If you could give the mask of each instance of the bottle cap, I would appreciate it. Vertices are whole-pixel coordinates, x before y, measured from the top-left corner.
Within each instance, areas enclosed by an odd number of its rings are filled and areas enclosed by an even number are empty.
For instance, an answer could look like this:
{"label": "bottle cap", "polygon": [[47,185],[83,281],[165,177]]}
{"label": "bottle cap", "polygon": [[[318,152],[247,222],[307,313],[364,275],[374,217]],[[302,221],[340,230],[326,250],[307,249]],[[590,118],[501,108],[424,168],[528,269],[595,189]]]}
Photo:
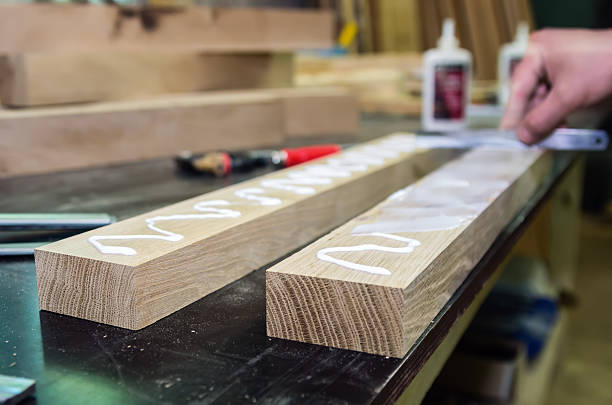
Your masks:
{"label": "bottle cap", "polygon": [[459,44],[458,39],[454,36],[455,27],[455,23],[453,19],[446,18],[443,23],[442,35],[438,41],[438,48],[457,48]]}
{"label": "bottle cap", "polygon": [[515,42],[520,43],[527,43],[529,39],[529,27],[527,23],[523,21],[518,24],[516,31],[515,38]]}

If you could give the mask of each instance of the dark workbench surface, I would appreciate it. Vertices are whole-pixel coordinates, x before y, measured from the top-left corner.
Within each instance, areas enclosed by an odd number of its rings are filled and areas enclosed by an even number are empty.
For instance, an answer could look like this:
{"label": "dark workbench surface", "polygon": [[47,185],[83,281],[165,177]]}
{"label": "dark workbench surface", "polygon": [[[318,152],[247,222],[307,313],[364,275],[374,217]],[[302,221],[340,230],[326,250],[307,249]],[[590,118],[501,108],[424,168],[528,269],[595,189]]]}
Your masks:
{"label": "dark workbench surface", "polygon": [[[558,154],[549,179],[501,235],[450,302],[403,360],[270,338],[265,335],[265,269],[260,269],[140,331],[130,331],[52,313],[38,311],[33,257],[0,258],[0,373],[36,379],[37,401],[42,404],[57,403],[260,403],[269,404],[302,403],[364,403],[393,401],[410,382],[512,246],[554,184],[574,159],[572,154]],[[0,180],[0,212],[106,212],[122,218],[144,212],[258,175],[264,171],[222,179],[203,178],[178,174],[169,158],[148,162],[46,175]],[[361,140],[384,135],[396,128],[410,129],[410,124],[402,121],[386,122],[368,121],[360,137],[335,139],[342,142]]]}

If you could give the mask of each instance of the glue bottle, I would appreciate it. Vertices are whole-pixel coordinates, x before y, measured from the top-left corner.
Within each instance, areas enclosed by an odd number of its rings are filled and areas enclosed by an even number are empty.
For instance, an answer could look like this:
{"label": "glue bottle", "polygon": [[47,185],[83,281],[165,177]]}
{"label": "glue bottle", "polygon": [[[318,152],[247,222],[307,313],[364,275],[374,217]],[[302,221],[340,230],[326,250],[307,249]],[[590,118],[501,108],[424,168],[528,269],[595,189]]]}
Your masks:
{"label": "glue bottle", "polygon": [[500,105],[506,105],[509,99],[510,87],[510,81],[514,70],[522,59],[527,49],[529,37],[529,27],[525,22],[521,22],[517,28],[514,41],[506,44],[501,47],[498,58],[498,99]]}
{"label": "glue bottle", "polygon": [[422,116],[422,126],[427,131],[450,131],[464,129],[467,125],[466,111],[470,96],[470,92],[472,72],[472,55],[468,50],[459,48],[459,42],[454,33],[454,19],[444,19],[442,35],[438,42],[438,47],[425,52],[423,61]]}

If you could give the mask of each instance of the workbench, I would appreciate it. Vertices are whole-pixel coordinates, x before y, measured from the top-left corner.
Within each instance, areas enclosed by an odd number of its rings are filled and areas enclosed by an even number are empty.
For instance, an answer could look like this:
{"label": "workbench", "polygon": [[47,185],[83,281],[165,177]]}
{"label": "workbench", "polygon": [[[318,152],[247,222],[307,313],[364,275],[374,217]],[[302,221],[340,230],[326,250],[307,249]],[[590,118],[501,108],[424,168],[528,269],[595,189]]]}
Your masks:
{"label": "workbench", "polygon": [[[36,403],[202,403],[211,404],[243,403],[274,404],[297,403],[391,403],[399,399],[407,404],[420,401],[463,333],[500,272],[500,265],[546,201],[577,159],[574,153],[555,153],[553,167],[547,179],[497,239],[463,284],[404,358],[396,359],[266,337],[265,318],[265,268],[260,269],[142,330],[132,331],[38,310],[34,261],[32,257],[0,258],[0,373],[36,379]],[[266,169],[219,179],[182,174],[177,171],[171,158],[52,174],[0,180],[0,212],[105,212],[122,219],[266,173]],[[413,130],[417,125],[414,121],[365,119],[359,136],[316,139],[312,141],[355,142],[369,140],[397,130]]]}

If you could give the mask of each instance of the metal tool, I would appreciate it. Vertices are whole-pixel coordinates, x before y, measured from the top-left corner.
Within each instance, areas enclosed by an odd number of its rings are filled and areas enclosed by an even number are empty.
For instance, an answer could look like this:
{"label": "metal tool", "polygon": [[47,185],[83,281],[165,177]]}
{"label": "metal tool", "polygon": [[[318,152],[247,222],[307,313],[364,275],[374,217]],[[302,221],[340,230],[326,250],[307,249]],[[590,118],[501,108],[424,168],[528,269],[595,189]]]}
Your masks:
{"label": "metal tool", "polygon": [[85,230],[92,229],[110,224],[114,222],[115,218],[107,214],[75,213],[0,213],[0,231],[46,230]]}
{"label": "metal tool", "polygon": [[110,224],[117,220],[112,216],[102,213],[0,213],[0,239],[9,243],[0,243],[0,256],[29,255],[34,254],[34,249],[58,239],[78,233]]}
{"label": "metal tool", "polygon": [[11,256],[30,255],[34,254],[34,249],[49,243],[50,242],[26,242],[24,243],[0,243],[0,256]]}
{"label": "metal tool", "polygon": [[519,149],[537,147],[554,150],[593,151],[601,151],[607,149],[609,142],[608,133],[602,130],[562,128],[556,130],[547,138],[538,144],[531,146],[525,145],[517,139],[515,130],[482,129],[453,132],[442,135],[428,135],[420,136],[416,139],[422,146],[430,148],[456,148],[460,149],[484,146]]}
{"label": "metal tool", "polygon": [[33,395],[35,390],[35,380],[4,375],[0,375],[0,404],[9,405],[16,404]]}

